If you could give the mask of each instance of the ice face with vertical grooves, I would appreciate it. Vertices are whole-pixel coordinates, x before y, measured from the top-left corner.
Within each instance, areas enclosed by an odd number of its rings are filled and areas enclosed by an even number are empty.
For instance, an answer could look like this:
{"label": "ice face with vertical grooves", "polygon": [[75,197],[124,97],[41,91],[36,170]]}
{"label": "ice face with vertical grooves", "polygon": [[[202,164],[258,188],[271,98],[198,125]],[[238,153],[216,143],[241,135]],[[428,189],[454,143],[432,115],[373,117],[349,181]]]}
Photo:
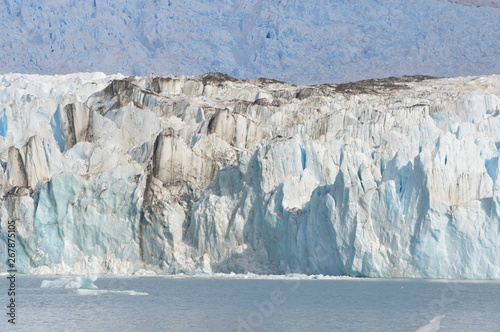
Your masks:
{"label": "ice face with vertical grooves", "polygon": [[439,79],[421,76],[394,78],[333,85],[298,86],[268,79],[242,81],[222,74],[212,73],[201,76],[128,77],[87,74],[47,77],[11,74],[2,77],[0,114],[2,133],[0,140],[1,241],[6,242],[7,220],[17,220],[19,270],[28,273],[115,273],[130,274],[144,269],[162,273],[296,273],[383,277],[468,278],[500,278],[500,169],[499,165],[500,125],[500,76],[488,76]]}

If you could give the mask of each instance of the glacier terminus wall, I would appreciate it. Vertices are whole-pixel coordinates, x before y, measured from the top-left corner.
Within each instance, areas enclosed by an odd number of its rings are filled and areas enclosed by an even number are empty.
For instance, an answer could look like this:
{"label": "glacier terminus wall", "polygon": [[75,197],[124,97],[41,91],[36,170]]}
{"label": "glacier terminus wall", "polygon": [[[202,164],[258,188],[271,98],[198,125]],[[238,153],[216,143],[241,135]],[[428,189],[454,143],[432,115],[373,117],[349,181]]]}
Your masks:
{"label": "glacier terminus wall", "polygon": [[[130,77],[92,73],[55,76],[11,74],[0,76],[0,246],[6,249],[8,220],[17,221],[17,267],[20,272],[31,274],[132,274],[143,269],[161,273],[242,273],[275,274],[296,273],[380,277],[500,279],[500,76],[441,78],[418,76],[372,80],[332,85],[299,86],[268,79],[240,80],[216,72],[199,76],[160,76]],[[0,271],[6,272],[6,250],[0,250]]]}

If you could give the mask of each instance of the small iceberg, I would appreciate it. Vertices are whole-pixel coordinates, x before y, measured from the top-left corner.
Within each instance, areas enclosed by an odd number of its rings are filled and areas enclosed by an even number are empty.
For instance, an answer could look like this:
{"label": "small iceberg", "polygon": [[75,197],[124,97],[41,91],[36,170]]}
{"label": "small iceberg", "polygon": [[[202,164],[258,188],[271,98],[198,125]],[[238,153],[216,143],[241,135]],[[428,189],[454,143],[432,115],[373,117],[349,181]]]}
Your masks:
{"label": "small iceberg", "polygon": [[148,293],[132,291],[133,290],[114,290],[84,289],[77,289],[76,288],[75,293],[79,295],[149,295]]}
{"label": "small iceberg", "polygon": [[65,278],[61,278],[53,280],[43,280],[40,288],[58,288],[75,289],[75,293],[79,295],[149,295],[148,293],[138,292],[131,290],[103,290],[99,289],[94,283],[97,279],[97,277],[91,276],[79,276],[81,277]]}
{"label": "small iceberg", "polygon": [[99,288],[93,283],[98,279],[94,276],[78,276],[80,277],[66,278],[61,278],[53,280],[43,280],[40,288],[60,288],[81,289],[95,289]]}
{"label": "small iceberg", "polygon": [[436,332],[440,330],[440,324],[443,317],[444,319],[445,315],[444,314],[442,315],[437,316],[430,321],[427,325],[423,326],[416,330],[416,332]]}

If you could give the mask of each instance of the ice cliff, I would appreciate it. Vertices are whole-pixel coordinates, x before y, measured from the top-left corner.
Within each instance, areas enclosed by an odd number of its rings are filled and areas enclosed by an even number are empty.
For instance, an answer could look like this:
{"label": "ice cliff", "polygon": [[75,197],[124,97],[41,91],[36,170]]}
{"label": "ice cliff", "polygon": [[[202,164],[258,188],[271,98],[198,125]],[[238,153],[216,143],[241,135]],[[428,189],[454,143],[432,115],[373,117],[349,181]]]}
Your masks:
{"label": "ice cliff", "polygon": [[130,274],[143,269],[164,273],[230,272],[323,274],[379,277],[500,278],[500,76],[450,78],[406,77],[331,85],[299,86],[267,79],[242,81],[225,75],[124,77],[120,75],[86,74],[47,76],[11,74],[0,76],[0,160],[1,232],[0,270],[6,271],[6,233],[8,220],[17,220],[17,262],[19,271],[35,274],[57,273],[70,274],[112,273]]}

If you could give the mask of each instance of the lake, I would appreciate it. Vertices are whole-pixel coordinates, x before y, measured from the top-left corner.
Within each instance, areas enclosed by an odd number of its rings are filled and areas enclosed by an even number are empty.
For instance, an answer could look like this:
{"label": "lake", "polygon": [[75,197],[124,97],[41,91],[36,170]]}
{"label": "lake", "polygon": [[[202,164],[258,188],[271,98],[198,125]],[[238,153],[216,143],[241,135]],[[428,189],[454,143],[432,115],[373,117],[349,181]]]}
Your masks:
{"label": "lake", "polygon": [[[40,287],[43,280],[54,280],[56,277],[16,277],[16,325],[8,324],[5,312],[0,325],[0,331],[241,331],[415,331],[437,316],[443,315],[440,331],[500,331],[500,281],[466,281],[367,279],[349,279],[345,278],[321,280],[299,279],[264,279],[173,277],[135,278],[100,278],[94,283],[101,290],[117,290],[123,293],[80,295],[72,289]],[[6,277],[2,276],[0,300],[5,311],[8,303]],[[128,295],[124,291],[132,291],[149,295]]]}

